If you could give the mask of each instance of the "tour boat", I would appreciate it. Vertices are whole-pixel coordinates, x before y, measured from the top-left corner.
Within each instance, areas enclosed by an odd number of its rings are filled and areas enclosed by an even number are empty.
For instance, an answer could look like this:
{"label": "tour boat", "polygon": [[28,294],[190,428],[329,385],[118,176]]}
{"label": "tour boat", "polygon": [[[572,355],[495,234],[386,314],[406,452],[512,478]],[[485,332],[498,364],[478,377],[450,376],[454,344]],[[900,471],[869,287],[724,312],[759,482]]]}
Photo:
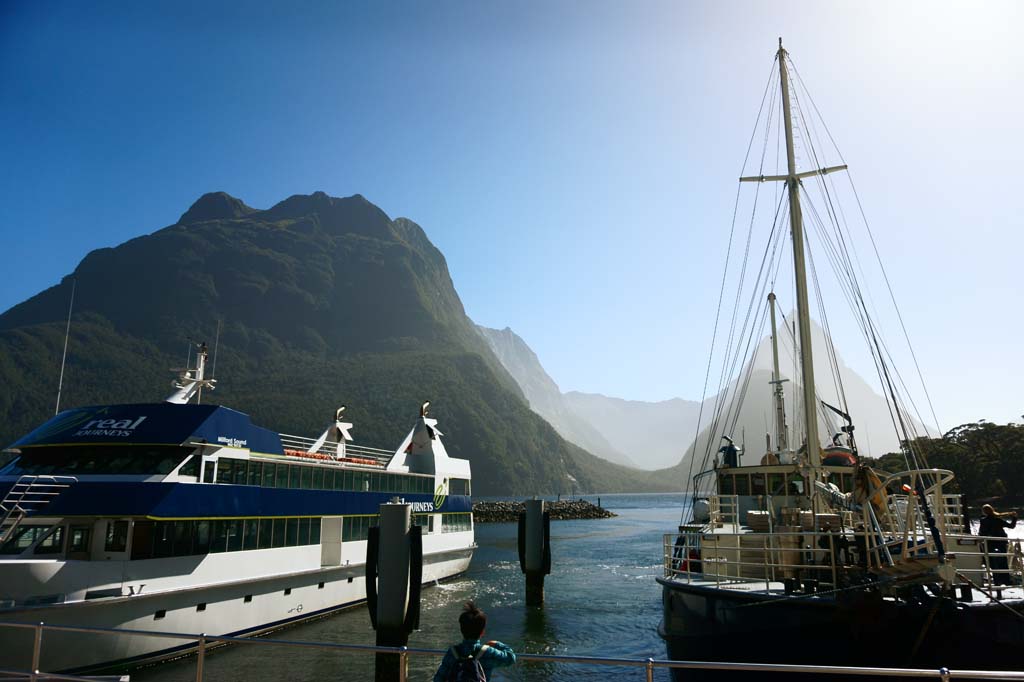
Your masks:
{"label": "tour boat", "polygon": [[[366,600],[366,541],[381,504],[397,500],[411,504],[413,523],[422,526],[422,583],[433,583],[466,571],[475,548],[469,461],[448,456],[436,423],[423,404],[416,423],[396,451],[352,445],[349,424],[338,409],[335,422],[317,439],[280,434],[254,424],[246,414],[222,406],[198,402],[215,380],[205,378],[206,348],[199,347],[195,367],[180,373],[174,394],[163,403],[105,405],[64,410],[6,449],[16,457],[0,470],[0,670],[29,670],[33,651],[33,631],[1,625],[11,622],[237,636],[260,634],[301,620],[319,617]],[[195,641],[122,634],[45,631],[40,669],[50,672],[108,669],[181,654],[195,646]]]}
{"label": "tour boat", "polygon": [[[741,178],[741,182],[786,184],[768,210],[774,221],[765,259],[750,297],[751,319],[771,320],[774,440],[769,433],[766,450],[745,454],[756,463],[743,464],[741,448],[733,444],[736,407],[754,359],[734,363],[733,399],[721,399],[702,453],[693,448],[695,500],[677,531],[663,536],[663,616],[660,631],[671,659],[728,662],[1019,670],[1024,622],[1020,540],[972,536],[963,498],[954,492],[954,473],[929,467],[904,400],[895,389],[901,386],[857,278],[858,270],[848,248],[845,215],[831,206],[835,192],[823,176],[846,169],[845,165],[825,167],[813,143],[825,136],[806,123],[800,126],[806,160],[818,166],[800,170],[795,161],[791,64],[780,40],[773,77],[780,82],[770,101],[782,105],[775,122],[784,130],[786,167],[780,175],[760,174]],[[824,255],[811,275],[814,282],[827,263],[846,278],[841,285],[872,352],[902,444],[907,470],[894,474],[870,469],[859,455],[854,432],[857,405],[827,405],[816,390],[808,298],[808,254],[801,202],[804,180],[812,179],[827,197],[808,211]],[[787,423],[777,338],[789,332],[788,324],[777,329],[774,292],[763,309],[756,303],[771,289],[774,253],[782,260],[781,240],[791,239],[797,329],[794,334],[798,428]],[[840,416],[843,423],[823,445],[819,425]],[[754,324],[731,336],[742,347],[756,337]],[[692,680],[701,676],[696,670],[677,670],[678,680]],[[841,376],[830,342],[826,345],[836,379]],[[814,106],[806,96],[796,102],[807,112]],[[733,670],[713,678],[743,676]],[[744,357],[727,351],[726,358]]]}

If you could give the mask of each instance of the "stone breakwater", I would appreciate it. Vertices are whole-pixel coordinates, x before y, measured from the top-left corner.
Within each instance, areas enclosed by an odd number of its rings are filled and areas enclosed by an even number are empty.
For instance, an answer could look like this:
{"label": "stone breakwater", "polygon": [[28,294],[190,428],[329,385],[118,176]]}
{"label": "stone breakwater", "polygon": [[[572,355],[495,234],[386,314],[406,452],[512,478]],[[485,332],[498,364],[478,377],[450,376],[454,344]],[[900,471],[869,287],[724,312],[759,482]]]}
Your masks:
{"label": "stone breakwater", "polygon": [[[616,517],[614,513],[584,500],[565,500],[567,501],[546,502],[545,508],[550,514],[552,520],[596,519]],[[518,521],[519,514],[525,511],[524,502],[506,501],[495,502],[473,502],[473,520],[478,523],[513,523]]]}

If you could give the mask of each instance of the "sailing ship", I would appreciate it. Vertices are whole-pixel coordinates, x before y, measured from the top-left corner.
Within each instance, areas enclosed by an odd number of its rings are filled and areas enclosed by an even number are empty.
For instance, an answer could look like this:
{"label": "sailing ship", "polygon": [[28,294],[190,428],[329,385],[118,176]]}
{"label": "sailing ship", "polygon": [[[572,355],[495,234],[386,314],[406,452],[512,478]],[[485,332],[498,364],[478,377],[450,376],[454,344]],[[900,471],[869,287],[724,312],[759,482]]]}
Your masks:
{"label": "sailing ship", "polygon": [[195,367],[180,371],[173,394],[163,403],[104,405],[63,411],[4,450],[15,456],[0,473],[0,670],[29,670],[33,652],[32,631],[2,626],[8,622],[134,630],[136,634],[46,631],[40,669],[51,672],[121,669],[143,662],[180,655],[195,647],[195,640],[151,637],[137,631],[251,636],[324,615],[365,601],[367,542],[381,504],[395,500],[411,503],[413,523],[422,527],[422,583],[434,583],[466,571],[475,548],[469,461],[449,456],[425,402],[414,425],[395,451],[351,444],[353,423],[345,421],[342,407],[319,439],[282,434],[254,425],[245,413],[201,401],[202,391],[214,388],[214,379],[205,378],[206,346],[197,348]]}
{"label": "sailing ship", "polygon": [[[874,470],[863,461],[854,434],[857,405],[827,405],[816,389],[810,316],[806,234],[801,205],[803,180],[813,178],[827,190],[824,175],[846,170],[846,165],[798,169],[794,140],[791,62],[780,38],[774,70],[781,113],[775,124],[785,132],[785,172],[742,177],[740,182],[785,183],[776,208],[773,239],[791,238],[796,315],[795,345],[799,385],[793,388],[801,415],[791,443],[779,359],[779,330],[776,324],[776,295],[769,293],[763,317],[771,320],[774,441],[769,437],[757,464],[746,464],[730,430],[735,404],[723,399],[705,439],[704,463],[693,477],[694,502],[678,531],[663,537],[663,618],[659,629],[671,659],[829,665],[986,669],[1020,669],[1020,645],[1024,643],[1024,591],[1021,587],[1020,541],[972,536],[964,499],[955,492],[954,473],[929,467],[914,437],[914,423],[895,389],[899,383],[871,316],[841,241],[846,237],[838,211],[815,211],[815,221],[827,212],[838,226],[832,252],[848,279],[845,291],[869,341],[900,437],[907,467],[897,474]],[[825,415],[844,421],[824,448],[819,434]],[[692,680],[696,671],[680,670],[678,679]],[[803,133],[808,148],[813,137],[805,123]],[[758,283],[770,289],[770,276]],[[788,212],[788,231],[780,226]],[[691,461],[700,459],[695,445]]]}

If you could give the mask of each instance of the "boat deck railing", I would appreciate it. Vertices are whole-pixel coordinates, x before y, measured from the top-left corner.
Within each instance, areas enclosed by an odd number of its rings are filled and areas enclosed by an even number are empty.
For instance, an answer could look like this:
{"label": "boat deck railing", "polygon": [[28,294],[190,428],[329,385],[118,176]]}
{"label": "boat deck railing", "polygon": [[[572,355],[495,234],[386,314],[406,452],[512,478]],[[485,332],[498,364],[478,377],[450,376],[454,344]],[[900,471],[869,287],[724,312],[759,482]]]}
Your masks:
{"label": "boat deck railing", "polygon": [[[291,452],[307,455],[323,455],[327,461],[339,461],[335,459],[338,448],[338,443],[334,441],[325,441],[313,450],[318,440],[311,438],[286,434],[280,434],[281,441],[287,455]],[[354,460],[357,464],[364,459],[369,463],[377,465],[385,465],[393,458],[394,452],[378,448],[347,443],[344,445],[345,459]]]}
{"label": "boat deck railing", "polygon": [[[839,589],[868,571],[897,580],[914,580],[924,577],[938,563],[932,538],[924,533],[909,543],[905,536],[881,537],[876,533],[849,530],[827,531],[802,530],[789,532],[754,532],[737,528],[737,532],[726,532],[706,526],[694,525],[663,536],[664,578],[685,581],[713,581],[718,585],[734,582],[765,581],[765,590],[791,580],[797,588],[818,590]],[[965,534],[946,534],[945,561],[953,568],[953,585],[969,586],[994,599],[1006,588],[1021,586],[1024,551],[1022,539],[985,537]],[[807,581],[815,581],[809,589]]]}
{"label": "boat deck railing", "polygon": [[[796,679],[812,680],[818,675],[854,675],[884,679],[895,678],[927,679],[948,682],[952,680],[1024,680],[1024,672],[947,669],[895,668],[694,661],[682,661],[648,658],[623,658],[517,653],[517,664],[550,663],[569,666],[595,666],[635,670],[635,678],[621,672],[616,675],[616,679],[642,679],[653,682],[656,670],[696,670],[724,672],[759,672],[797,675]],[[336,655],[355,653],[366,655],[393,654],[399,658],[397,682],[408,682],[408,661],[415,657],[430,658],[439,663],[447,650],[425,648],[395,647],[259,638],[245,638],[184,633],[20,623],[0,622],[0,629],[10,627],[34,630],[31,670],[0,670],[0,675],[8,675],[34,682],[38,680],[60,680],[93,682],[95,678],[40,671],[45,632],[64,632],[90,634],[108,633],[112,636],[140,636],[180,640],[187,639],[196,641],[195,681],[203,682],[205,675],[205,660],[210,649],[228,644],[240,644],[248,646],[267,646],[326,651]]]}

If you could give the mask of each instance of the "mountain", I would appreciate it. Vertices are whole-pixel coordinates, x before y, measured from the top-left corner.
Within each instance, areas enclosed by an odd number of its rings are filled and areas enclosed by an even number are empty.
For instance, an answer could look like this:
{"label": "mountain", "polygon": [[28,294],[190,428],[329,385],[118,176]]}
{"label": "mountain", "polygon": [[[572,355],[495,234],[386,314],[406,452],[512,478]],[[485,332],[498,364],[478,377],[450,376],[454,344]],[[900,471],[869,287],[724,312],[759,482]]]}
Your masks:
{"label": "mountain", "polygon": [[[746,445],[741,464],[757,464],[766,451],[766,433],[775,441],[774,408],[771,384],[771,338],[766,336],[759,344],[754,357],[739,375],[744,377],[749,369],[746,392],[738,391],[736,381],[705,402],[700,433],[677,466],[672,468],[672,476],[688,479],[710,465],[712,459],[723,442],[720,435],[730,435],[737,445]],[[843,363],[837,351],[836,360],[846,405],[853,421],[858,449],[862,456],[876,457],[900,450],[900,439],[894,427],[886,400],[857,373]],[[799,380],[794,380],[793,341],[780,334],[780,374],[784,381],[784,400],[791,443],[795,433],[802,433],[802,416],[794,417],[794,407],[798,404],[802,390]],[[823,330],[812,321],[812,344],[815,349],[815,373],[818,399],[840,408],[843,404],[825,352],[826,340]],[[845,422],[829,410],[821,409],[818,416],[818,426],[822,443],[827,443]],[[925,435],[928,431],[918,420],[909,417],[909,427],[916,434]],[[716,429],[711,426],[716,406],[720,403],[723,416]]]}
{"label": "mountain", "polygon": [[0,379],[7,389],[0,395],[0,441],[9,443],[52,415],[72,281],[76,290],[61,406],[160,400],[169,392],[169,367],[182,366],[191,343],[206,340],[215,351],[216,393],[205,398],[250,413],[257,423],[285,432],[316,435],[332,420],[335,407],[346,403],[357,443],[395,447],[416,417],[419,404],[429,398],[451,454],[473,461],[475,493],[489,495],[567,492],[571,480],[583,491],[677,490],[682,484],[611,464],[566,441],[527,406],[522,392],[465,314],[442,255],[414,221],[391,217],[360,195],[337,199],[322,192],[292,196],[266,210],[255,209],[223,192],[203,195],[175,224],[113,247],[94,250],[60,283],[0,314]]}
{"label": "mountain", "polygon": [[659,469],[673,466],[679,462],[694,437],[700,403],[679,398],[655,402],[628,400],[596,394],[571,391],[565,394],[564,400],[572,411],[590,423],[604,425],[603,435],[616,447],[624,450],[643,469]]}
{"label": "mountain", "polygon": [[553,426],[563,438],[608,461],[636,468],[635,462],[616,448],[605,438],[604,431],[611,426],[600,420],[582,417],[568,404],[566,396],[562,394],[557,385],[545,371],[536,355],[523,340],[509,328],[499,330],[478,326],[479,331],[503,366],[513,377],[523,392],[531,408]]}
{"label": "mountain", "polygon": [[[680,461],[689,459],[697,436],[698,416],[703,418],[697,450],[701,459],[707,447],[707,429],[719,402],[725,401],[726,411],[732,413],[729,432],[738,444],[747,441],[749,453],[762,453],[766,431],[774,434],[774,407],[771,389],[771,337],[762,338],[753,357],[750,377],[742,403],[737,402],[735,385],[706,400],[702,411],[700,402],[677,398],[658,402],[633,401],[597,394],[574,392],[562,393],[524,340],[510,330],[479,329],[492,350],[523,391],[532,409],[550,422],[563,437],[606,460],[650,470],[670,468],[678,475]],[[885,399],[854,371],[845,365],[837,352],[838,375],[842,378],[842,390],[854,420],[859,448],[863,454],[876,457],[900,448]],[[812,342],[816,348],[815,367],[820,399],[837,406],[843,405],[824,351],[827,342],[823,330],[812,321]],[[793,380],[793,343],[782,338],[780,353],[789,426],[795,425],[793,414],[799,383]],[[843,422],[830,412],[818,419],[823,441],[836,432]],[[915,420],[911,424],[918,434],[926,430]],[[714,451],[719,445],[720,428],[715,436]]]}

